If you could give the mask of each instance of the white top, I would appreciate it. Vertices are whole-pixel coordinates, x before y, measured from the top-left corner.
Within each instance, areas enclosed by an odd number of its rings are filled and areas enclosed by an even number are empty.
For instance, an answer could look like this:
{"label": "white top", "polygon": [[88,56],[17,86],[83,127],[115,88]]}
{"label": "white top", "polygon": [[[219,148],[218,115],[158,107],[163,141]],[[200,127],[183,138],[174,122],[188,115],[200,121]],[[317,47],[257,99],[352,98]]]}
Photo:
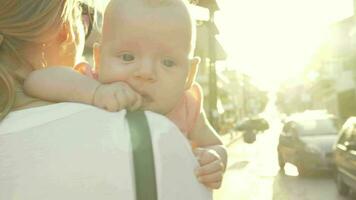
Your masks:
{"label": "white top", "polygon": [[[0,123],[0,200],[116,200],[120,199],[135,200],[131,146],[128,125],[125,119],[125,111],[111,113],[88,105],[72,103],[59,103],[51,105],[12,112]],[[146,112],[152,136],[156,173],[159,200],[207,200],[212,199],[211,191],[199,183],[193,173],[198,164],[191,151],[190,145],[180,132],[176,126],[164,117],[150,112]]]}

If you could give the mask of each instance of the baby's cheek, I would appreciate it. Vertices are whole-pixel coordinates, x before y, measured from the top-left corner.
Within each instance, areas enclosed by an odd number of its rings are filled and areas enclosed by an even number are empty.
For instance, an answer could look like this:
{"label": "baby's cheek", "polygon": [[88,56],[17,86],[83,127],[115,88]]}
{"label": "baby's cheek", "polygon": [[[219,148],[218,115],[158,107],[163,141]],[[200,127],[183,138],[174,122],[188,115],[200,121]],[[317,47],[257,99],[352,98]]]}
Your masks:
{"label": "baby's cheek", "polygon": [[110,76],[107,76],[109,75],[105,72],[101,71],[98,73],[98,78],[99,82],[104,83],[110,83]]}
{"label": "baby's cheek", "polygon": [[162,109],[164,109],[164,114],[166,114],[170,112],[176,108],[177,107],[177,103],[175,102],[170,102],[166,101],[162,106]]}
{"label": "baby's cheek", "polygon": [[166,95],[166,99],[165,97],[161,104],[159,104],[159,107],[162,109],[160,110],[164,110],[163,113],[164,114],[170,113],[172,111],[176,109],[179,109],[182,105],[183,107],[183,92],[182,94],[170,95]]}
{"label": "baby's cheek", "polygon": [[99,75],[99,81],[103,83],[121,82],[127,82],[128,77],[127,77],[125,73],[120,71],[120,70],[113,68],[108,68],[100,70]]}

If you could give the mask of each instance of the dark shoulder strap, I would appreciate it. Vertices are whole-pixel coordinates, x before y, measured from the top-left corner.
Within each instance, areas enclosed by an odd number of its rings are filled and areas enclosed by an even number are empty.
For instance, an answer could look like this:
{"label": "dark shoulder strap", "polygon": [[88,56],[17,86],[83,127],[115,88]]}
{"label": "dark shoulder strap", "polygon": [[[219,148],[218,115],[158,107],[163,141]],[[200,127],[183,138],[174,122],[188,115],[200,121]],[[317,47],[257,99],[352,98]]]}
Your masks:
{"label": "dark shoulder strap", "polygon": [[142,111],[136,111],[134,112],[127,112],[126,117],[128,121],[130,131],[133,155],[133,160],[135,176],[136,194],[136,200],[158,200],[157,194],[156,181],[153,150],[150,131],[145,113]]}

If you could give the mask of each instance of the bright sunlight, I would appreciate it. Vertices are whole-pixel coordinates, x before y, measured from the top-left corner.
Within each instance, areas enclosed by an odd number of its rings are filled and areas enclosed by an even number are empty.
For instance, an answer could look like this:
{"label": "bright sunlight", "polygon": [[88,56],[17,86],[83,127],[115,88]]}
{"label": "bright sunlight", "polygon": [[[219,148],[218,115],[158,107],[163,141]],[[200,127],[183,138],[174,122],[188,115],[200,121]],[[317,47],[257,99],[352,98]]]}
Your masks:
{"label": "bright sunlight", "polygon": [[352,15],[353,11],[352,0],[272,0],[268,1],[260,0],[237,0],[223,1],[218,1],[220,7],[220,11],[216,13],[216,23],[220,31],[219,39],[228,53],[227,66],[250,75],[258,85],[262,86],[266,89],[275,89],[281,81],[288,79],[301,72],[310,59],[316,49],[327,35],[328,26],[332,23]]}

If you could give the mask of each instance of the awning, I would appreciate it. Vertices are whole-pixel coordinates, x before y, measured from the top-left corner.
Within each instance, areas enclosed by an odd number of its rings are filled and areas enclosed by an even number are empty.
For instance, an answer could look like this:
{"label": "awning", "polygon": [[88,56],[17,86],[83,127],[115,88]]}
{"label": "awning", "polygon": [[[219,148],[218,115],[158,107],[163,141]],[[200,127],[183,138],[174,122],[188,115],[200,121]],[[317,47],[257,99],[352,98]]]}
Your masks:
{"label": "awning", "polygon": [[201,21],[208,21],[210,16],[209,15],[209,10],[206,8],[205,8],[198,6],[194,5],[190,5],[189,8],[193,19]]}
{"label": "awning", "polygon": [[204,7],[210,9],[214,11],[219,10],[219,7],[216,0],[190,0],[190,2],[199,6]]}
{"label": "awning", "polygon": [[[218,29],[212,29],[212,33],[209,32],[208,23],[204,23],[203,25],[197,27],[197,34],[196,47],[195,54],[203,58],[206,57],[210,57],[210,53],[209,50],[210,46],[209,42],[209,35],[211,34],[215,35],[216,30]],[[226,60],[227,56],[227,55],[224,49],[214,35],[213,45],[214,45],[215,51],[215,60]]]}

